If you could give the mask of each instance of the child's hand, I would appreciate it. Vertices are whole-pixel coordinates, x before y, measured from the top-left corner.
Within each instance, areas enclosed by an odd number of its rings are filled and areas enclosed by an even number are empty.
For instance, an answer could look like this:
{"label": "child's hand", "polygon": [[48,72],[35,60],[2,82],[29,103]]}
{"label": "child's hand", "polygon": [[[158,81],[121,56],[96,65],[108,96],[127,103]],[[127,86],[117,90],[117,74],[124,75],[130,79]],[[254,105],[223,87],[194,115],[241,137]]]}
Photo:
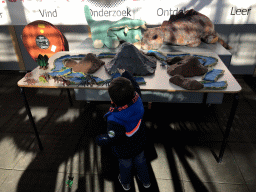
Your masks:
{"label": "child's hand", "polygon": [[117,68],[117,69],[121,76],[125,71],[125,69],[121,69]]}

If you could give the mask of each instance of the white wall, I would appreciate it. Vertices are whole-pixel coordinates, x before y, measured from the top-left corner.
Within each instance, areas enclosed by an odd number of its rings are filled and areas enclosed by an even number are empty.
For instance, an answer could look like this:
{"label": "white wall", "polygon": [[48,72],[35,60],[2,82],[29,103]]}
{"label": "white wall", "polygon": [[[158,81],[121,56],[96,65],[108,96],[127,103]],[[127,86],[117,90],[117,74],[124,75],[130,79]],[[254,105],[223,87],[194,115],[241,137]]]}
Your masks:
{"label": "white wall", "polygon": [[[64,0],[44,0],[40,1],[22,0],[14,2],[10,2],[7,0],[2,0],[0,4],[0,70],[19,70],[14,49],[12,45],[7,25],[14,25],[18,38],[26,69],[31,70],[37,66],[35,62],[30,58],[23,45],[20,38],[21,32],[25,25],[35,20],[45,20],[57,26],[67,39],[71,50],[78,46],[81,41],[85,40],[88,35],[86,25],[87,23],[84,14],[84,5],[88,4],[92,11],[109,11],[126,10],[126,16],[135,19],[139,19],[146,20],[149,25],[160,25],[164,20],[168,20],[171,14],[175,14],[181,10],[195,9],[209,17],[215,25],[216,31],[234,48],[230,51],[232,55],[230,70],[233,74],[253,74],[256,64],[256,3],[249,0],[181,0],[177,1],[163,0],[148,0]],[[119,15],[103,17],[93,15],[95,20],[101,20],[106,19],[115,21],[123,17]],[[158,11],[164,10],[162,14]]]}
{"label": "white wall", "polygon": [[[256,24],[233,25],[217,24],[215,26],[216,31],[234,48],[230,51],[232,54],[232,58],[231,62],[230,71],[234,74],[245,74],[252,75],[254,72],[256,64]],[[8,26],[0,26],[0,70],[19,70],[17,60],[10,36],[8,30]],[[79,25],[81,26],[75,26],[71,25],[69,26],[57,25],[58,29],[64,34],[69,44],[69,50],[73,50],[84,40],[88,37],[88,33],[87,26]],[[25,49],[21,41],[20,36],[24,27],[25,26],[15,26],[15,28],[18,38],[22,54],[25,64],[26,70],[31,70],[38,66],[31,58]]]}

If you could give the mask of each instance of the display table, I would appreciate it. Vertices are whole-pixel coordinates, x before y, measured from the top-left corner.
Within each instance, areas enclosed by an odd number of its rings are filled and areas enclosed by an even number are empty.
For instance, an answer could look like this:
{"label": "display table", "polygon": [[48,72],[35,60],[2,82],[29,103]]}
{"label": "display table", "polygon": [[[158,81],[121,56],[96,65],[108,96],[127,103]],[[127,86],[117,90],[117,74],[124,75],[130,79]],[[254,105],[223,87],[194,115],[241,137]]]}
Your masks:
{"label": "display table", "polygon": [[[223,99],[223,92],[210,92],[206,95],[201,92],[190,92],[182,91],[183,89],[176,86],[177,90],[171,87],[167,80],[171,77],[166,75],[166,68],[160,66],[158,61],[156,75],[159,76],[151,80],[150,81],[154,84],[150,84],[146,86],[141,86],[142,93],[142,97],[144,102],[166,102],[189,103],[202,103],[202,102],[210,104],[221,104]],[[219,43],[213,44],[207,44],[202,42],[198,47],[178,46],[172,46],[165,44],[157,51],[163,52],[167,52],[173,54],[180,52],[185,53],[197,54],[217,57],[220,61],[215,68],[224,69],[226,72],[230,64],[232,54],[227,50]],[[87,89],[75,89],[75,94],[76,100],[99,101],[109,101],[109,97],[107,91],[103,91]],[[98,49],[93,47],[91,38],[86,38],[74,51],[76,52],[87,53],[91,52],[97,54],[104,52],[116,53],[119,48],[112,49],[105,47]],[[226,91],[232,91],[229,86]],[[148,82],[149,78],[145,78],[146,82]],[[160,76],[162,80],[157,81]],[[221,79],[226,79],[227,76]],[[199,77],[194,79],[201,79]],[[224,67],[223,62],[225,65]]]}
{"label": "display table", "polygon": [[[160,62],[158,60],[156,70],[154,75],[144,77],[146,84],[140,86],[142,93],[145,91],[161,93],[166,94],[166,100],[169,102],[178,102],[186,99],[189,94],[196,94],[201,95],[208,94],[212,94],[216,97],[218,97],[218,94],[230,93],[234,93],[235,97],[232,107],[231,113],[225,133],[218,161],[221,162],[224,151],[229,133],[235,113],[238,102],[238,94],[241,90],[241,87],[233,76],[221,60],[216,53],[208,52],[202,53],[192,53],[197,55],[212,56],[218,58],[218,62],[214,68],[217,69],[221,69],[225,70],[224,76],[220,77],[219,81],[224,81],[224,80],[228,82],[228,88],[221,90],[207,90],[205,89],[193,91],[184,89],[169,82],[170,75],[167,74],[167,66],[160,66]],[[95,85],[91,86],[84,86],[72,85],[66,86],[61,83],[57,83],[52,79],[47,83],[40,82],[30,85],[26,82],[23,82],[27,79],[25,77],[18,81],[18,86],[20,87],[24,100],[27,111],[31,122],[34,128],[38,141],[40,149],[43,150],[43,148],[33,119],[31,113],[25,94],[24,89],[25,87],[30,88],[56,88],[73,89],[81,91],[93,92],[94,97],[93,100],[106,100],[110,101],[107,92],[108,85],[100,86]],[[53,62],[56,59],[64,55],[71,55],[88,54],[85,51],[81,52],[74,51],[72,52],[59,52],[52,56],[49,60],[49,67],[47,70],[39,69],[39,67],[35,68],[31,73],[31,78],[38,80],[40,75],[46,72],[51,72],[51,69],[54,67]],[[93,75],[105,80],[109,79],[111,76],[106,73],[104,66],[103,66],[97,71]],[[196,77],[192,77],[192,79],[201,81],[201,75]],[[107,63],[112,58],[104,58],[103,60]],[[194,100],[200,100],[201,98],[195,96]],[[173,52],[169,54],[178,54],[181,52]],[[153,98],[149,101],[153,101],[158,98]],[[144,101],[145,93],[142,97],[143,102]],[[105,51],[99,51],[100,53]]]}

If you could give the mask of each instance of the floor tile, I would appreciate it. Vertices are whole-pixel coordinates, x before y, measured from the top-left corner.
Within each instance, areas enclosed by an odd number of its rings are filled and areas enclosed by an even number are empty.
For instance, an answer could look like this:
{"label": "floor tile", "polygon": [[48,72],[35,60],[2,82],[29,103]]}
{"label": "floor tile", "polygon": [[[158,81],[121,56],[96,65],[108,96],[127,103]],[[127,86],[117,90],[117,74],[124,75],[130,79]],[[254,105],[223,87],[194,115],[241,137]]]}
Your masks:
{"label": "floor tile", "polygon": [[3,133],[0,137],[0,168],[5,169],[13,169],[14,167],[23,156],[29,152],[29,148],[34,139],[34,136],[29,134],[22,133],[18,134],[10,134]]}
{"label": "floor tile", "polygon": [[[113,192],[115,191],[113,182],[104,179],[99,175],[93,175],[89,174],[83,175],[74,174],[74,179],[71,189],[71,191],[77,192],[80,191],[102,191]],[[68,187],[65,186],[65,189],[63,185],[58,185],[56,189],[57,192],[64,192],[69,191]],[[58,174],[58,177],[63,177],[61,174]],[[60,182],[58,183],[63,183],[61,178]],[[76,176],[78,177],[75,178],[75,175]]]}
{"label": "floor tile", "polygon": [[81,133],[83,130],[84,122],[82,117],[81,117],[83,114],[83,109],[75,108],[67,108],[65,109],[56,109],[52,115],[50,116],[49,120],[45,126],[44,126],[40,132],[42,134],[55,134],[59,135],[70,134],[81,134]]}
{"label": "floor tile", "polygon": [[44,150],[40,152],[37,145],[37,141],[34,141],[31,145],[29,150],[34,151],[38,153],[28,155],[24,155],[18,162],[15,166],[14,168],[18,170],[33,170],[52,171],[56,171],[54,172],[60,171],[64,172],[68,167],[67,164],[70,158],[71,158],[71,160],[75,153],[76,149],[77,148],[80,136],[76,135],[72,135],[64,137],[57,136],[51,135],[52,136],[45,135],[41,135],[40,137]]}
{"label": "floor tile", "polygon": [[[1,127],[1,132],[12,133],[34,133],[34,129],[30,121],[25,107],[22,107],[14,113],[10,119]],[[38,131],[40,131],[42,128],[47,122],[52,115],[55,110],[56,109],[54,109],[47,107],[30,107],[31,113]]]}
{"label": "floor tile", "polygon": [[244,179],[247,184],[255,184],[256,182],[256,166],[255,162],[256,156],[256,144],[246,143],[229,143],[229,145],[233,154],[235,158],[235,160],[242,174]]}
{"label": "floor tile", "polygon": [[256,114],[256,93],[248,93],[245,97],[247,100],[249,104],[250,104]]}
{"label": "floor tile", "polygon": [[249,190],[249,192],[255,192],[256,190],[256,185],[254,184],[247,184],[247,186]]}
{"label": "floor tile", "polygon": [[[26,88],[25,92],[45,151],[39,150],[33,129],[28,118],[17,81],[24,76],[0,75],[0,135],[0,192],[47,191],[53,192],[74,191],[109,191],[123,191],[117,179],[118,168],[115,164],[115,159],[110,155],[111,151],[95,145],[95,136],[106,132],[106,123],[103,118],[110,105],[97,102],[75,101],[74,90],[70,90],[73,106],[70,106],[68,95],[66,89],[48,89]],[[243,191],[256,192],[255,162],[256,136],[255,126],[256,122],[256,98],[255,87],[249,78],[238,77],[238,81],[243,89],[239,94],[240,98],[230,135],[228,141],[228,145],[225,151],[222,163],[218,165],[210,149],[218,154],[224,131],[231,107],[233,95],[228,93],[224,97],[224,103],[206,108],[202,105],[192,104],[153,103],[151,110],[145,109],[145,117],[147,128],[151,131],[150,138],[154,144],[155,151],[149,151],[150,155],[149,159],[152,170],[152,175],[156,179],[153,191],[185,191],[201,191],[205,190],[213,192]],[[70,175],[74,176],[74,182],[71,189],[67,187],[65,183]],[[135,178],[135,191],[143,191],[140,184]],[[172,109],[164,113],[158,113],[164,108]],[[191,113],[196,108],[198,113]],[[217,114],[216,119],[211,109]],[[157,157],[153,158],[153,152]]]}
{"label": "floor tile", "polygon": [[7,121],[12,120],[13,115],[16,113],[17,113],[18,109],[9,107],[7,106],[3,106],[5,105],[0,104],[0,109],[1,107],[0,114],[0,132],[2,131],[1,128]]}
{"label": "floor tile", "polygon": [[[50,192],[54,192],[59,191],[63,188],[66,192],[70,189],[66,187],[66,183],[65,183],[68,179],[68,174],[53,172],[41,172],[26,170],[25,172],[23,171],[11,170],[11,173],[10,173],[5,181],[0,188],[0,192],[7,192],[5,191],[12,192],[35,191],[42,192],[46,191]],[[74,182],[71,188],[71,191],[76,191],[77,187],[77,183],[79,176],[77,175],[73,175],[74,177]]]}
{"label": "floor tile", "polygon": [[[236,109],[236,114],[255,114],[254,108],[252,107],[248,101],[249,100],[239,98],[238,103],[238,105]],[[216,113],[221,114],[225,113],[226,114],[229,116],[232,106],[233,102],[233,98],[232,97],[228,99],[229,100],[222,103],[223,104],[218,104],[214,105],[214,110],[215,108]]]}
{"label": "floor tile", "polygon": [[61,102],[62,100],[66,98],[66,97],[62,95],[62,91],[64,90],[58,89],[36,89],[36,91],[32,90],[26,90],[25,92],[27,99],[28,102],[30,106],[47,106],[52,108],[56,108]]}
{"label": "floor tile", "polygon": [[165,147],[161,144],[155,144],[155,148],[157,153],[157,159],[153,160],[151,163],[156,179],[171,179],[174,177],[177,179],[182,180],[181,175],[180,165],[178,160],[176,156],[173,152],[172,150],[168,149],[168,151],[166,151]]}
{"label": "floor tile", "polygon": [[[245,184],[243,177],[237,165],[231,152],[228,147],[226,147],[222,163],[217,163],[215,158],[211,151],[208,147],[198,146],[188,146],[187,149],[190,156],[184,154],[177,150],[176,152],[181,154],[179,155],[182,166],[182,176],[185,181],[189,181],[193,182],[194,181],[199,183],[206,182],[231,183],[234,184]],[[220,147],[220,143],[212,143],[211,147],[214,152],[218,154]]]}
{"label": "floor tile", "polygon": [[238,184],[217,183],[209,182],[205,182],[198,185],[197,183],[194,183],[186,181],[184,183],[184,191],[187,192],[198,192],[196,191],[205,192],[241,192],[249,192],[247,187],[246,185]]}
{"label": "floor tile", "polygon": [[59,165],[58,172],[77,173],[78,174],[102,174],[102,164],[104,164],[105,163],[101,157],[101,148],[94,143],[90,142],[88,147],[84,147],[78,151],[72,156],[69,156],[67,160],[64,161]]}
{"label": "floor tile", "polygon": [[65,96],[67,97],[63,99],[61,103],[57,106],[58,109],[69,108],[76,108],[80,109],[85,107],[84,106],[88,103],[85,101],[76,100],[72,97],[71,96],[72,105],[71,105],[67,96]]}
{"label": "floor tile", "polygon": [[177,188],[175,188],[175,184],[173,180],[167,179],[169,180],[161,179],[157,179],[157,182],[159,189],[160,192],[172,192],[176,191],[174,192],[178,191],[176,192],[180,191],[180,192],[184,191],[183,187],[183,183],[178,184],[182,186],[182,187],[178,188],[181,190],[177,190]]}
{"label": "floor tile", "polygon": [[25,105],[24,104],[22,96],[20,92],[20,89],[16,86],[12,86],[14,87],[8,87],[10,88],[5,87],[1,87],[0,90],[0,100],[2,101],[1,104],[2,105],[6,107],[16,108],[20,108]]}
{"label": "floor tile", "polygon": [[[232,126],[228,140],[232,142],[256,142],[256,132],[255,127],[256,119],[256,115],[252,114],[236,114],[233,120],[232,125]],[[220,127],[223,131],[223,133],[226,129],[227,122],[230,114],[220,113],[217,115],[218,120],[217,120],[220,126]]]}
{"label": "floor tile", "polygon": [[1,190],[1,186],[4,182],[8,176],[8,175],[11,171],[12,170],[8,170],[1,168],[0,169],[0,188]]}

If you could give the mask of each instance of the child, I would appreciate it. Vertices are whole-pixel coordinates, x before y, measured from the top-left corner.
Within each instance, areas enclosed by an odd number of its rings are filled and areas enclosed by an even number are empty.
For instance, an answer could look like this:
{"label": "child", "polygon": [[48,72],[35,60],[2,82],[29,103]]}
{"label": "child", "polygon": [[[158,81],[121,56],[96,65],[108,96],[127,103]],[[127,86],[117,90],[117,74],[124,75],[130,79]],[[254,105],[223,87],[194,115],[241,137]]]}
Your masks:
{"label": "child", "polygon": [[122,69],[117,69],[122,76],[112,80],[108,89],[111,100],[112,107],[110,107],[109,112],[104,115],[107,119],[107,134],[101,135],[97,137],[96,141],[98,145],[111,145],[112,153],[118,158],[120,174],[119,174],[118,178],[124,190],[128,190],[131,188],[132,176],[132,167],[135,166],[139,180],[142,182],[145,188],[149,188],[151,184],[150,181],[148,170],[144,153],[144,148],[146,140],[145,123],[144,125],[143,119],[144,109],[141,97],[140,87],[129,72]]}

